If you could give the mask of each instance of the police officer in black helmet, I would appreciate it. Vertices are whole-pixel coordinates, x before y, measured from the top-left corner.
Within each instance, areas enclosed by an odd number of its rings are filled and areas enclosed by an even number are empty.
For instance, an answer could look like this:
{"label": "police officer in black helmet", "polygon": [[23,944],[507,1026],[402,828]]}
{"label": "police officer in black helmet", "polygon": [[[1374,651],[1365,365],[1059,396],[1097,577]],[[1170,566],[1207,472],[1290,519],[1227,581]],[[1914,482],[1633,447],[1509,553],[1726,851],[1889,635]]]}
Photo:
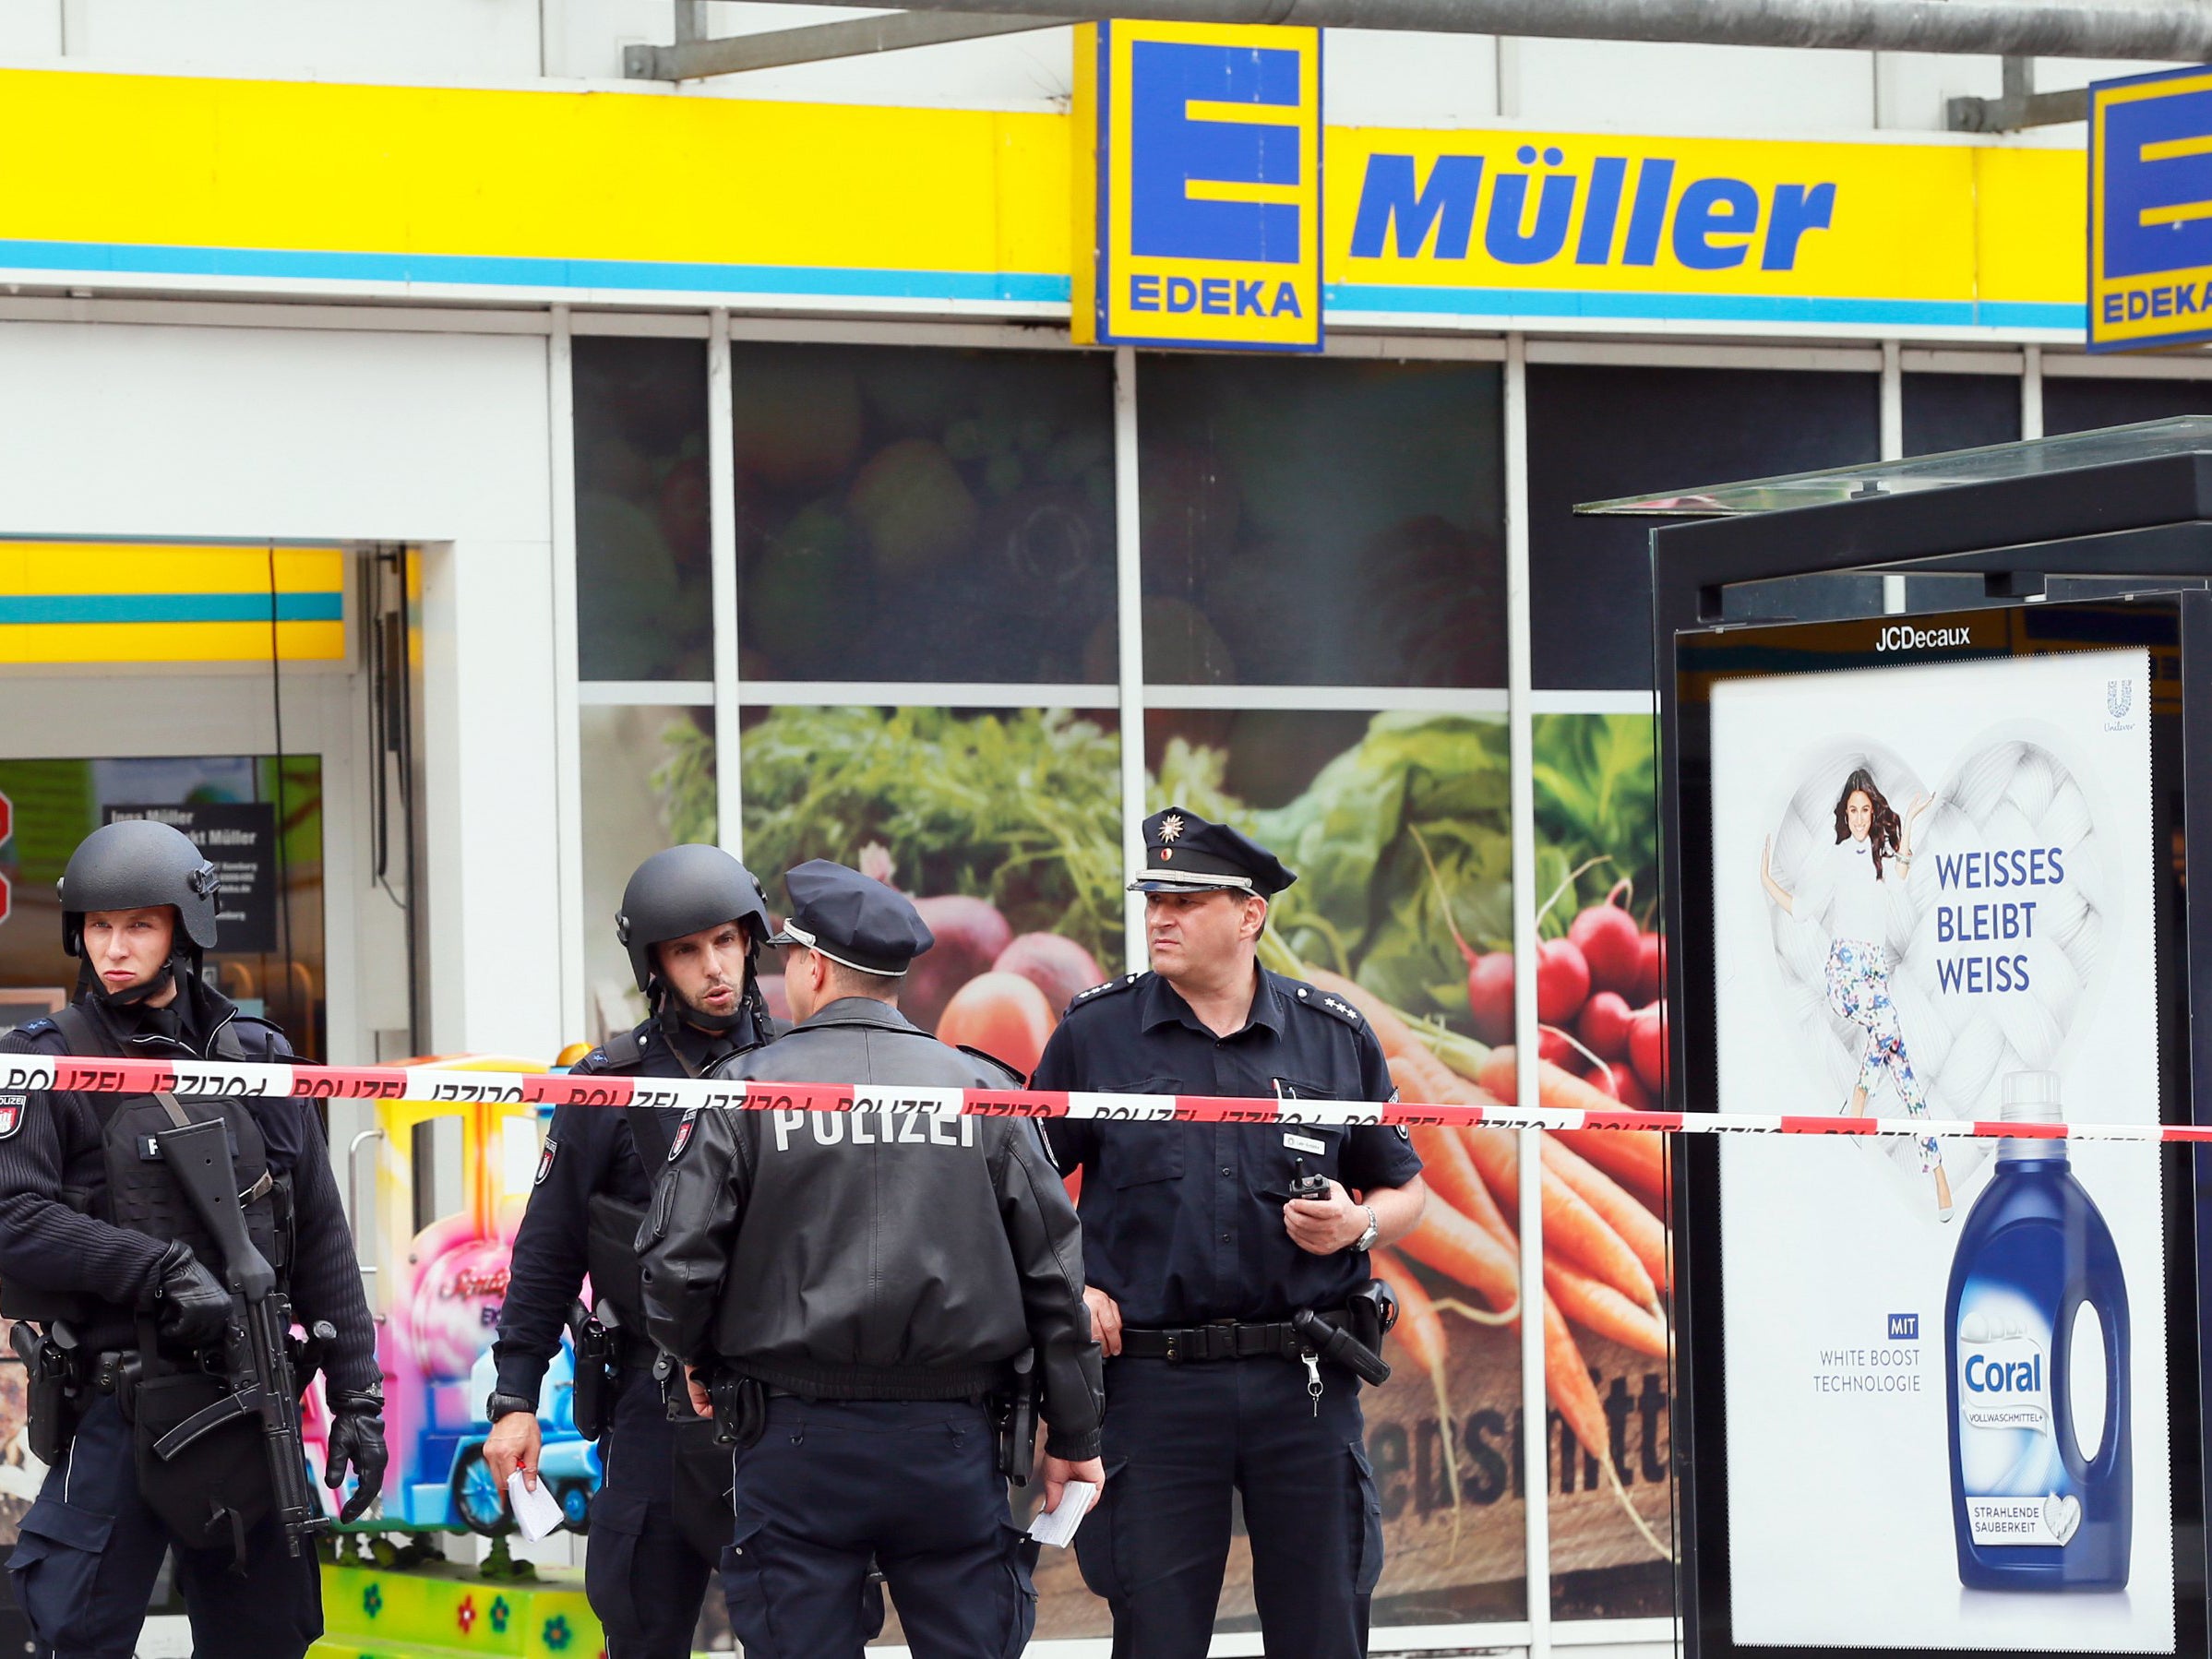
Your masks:
{"label": "police officer in black helmet", "polygon": [[[675,1115],[655,1108],[568,1105],[556,1110],[511,1257],[511,1275],[493,1358],[497,1371],[485,1457],[502,1490],[515,1467],[534,1486],[540,1446],[538,1404],[545,1369],[568,1320],[578,1336],[580,1420],[595,1392],[604,1400],[583,1430],[601,1433],[605,1478],[591,1507],[585,1586],[614,1659],[688,1655],[709,1576],[729,1535],[729,1455],[713,1448],[711,1424],[669,1421],[640,1302],[633,1243],[655,1174],[667,1159]],[[580,1061],[572,1073],[697,1078],[720,1060],[764,1043],[773,1032],[757,977],[758,954],[771,929],[759,883],[736,858],[712,845],[685,844],[653,854],[630,877],[615,922],[652,1013]],[[587,1270],[596,1307],[571,1321]]]}
{"label": "police officer in black helmet", "polygon": [[[356,1520],[377,1498],[386,1463],[374,1332],[320,1124],[312,1107],[293,1099],[206,1099],[54,1092],[0,1096],[0,1314],[36,1322],[45,1337],[39,1355],[68,1380],[34,1399],[33,1436],[54,1461],[7,1565],[18,1598],[42,1647],[67,1654],[129,1655],[164,1554],[172,1551],[198,1652],[296,1659],[322,1631],[317,1560],[311,1546],[293,1554],[270,1508],[273,1494],[253,1426],[209,1468],[150,1456],[161,1401],[203,1386],[233,1309],[218,1248],[160,1161],[143,1156],[149,1137],[184,1120],[225,1122],[248,1236],[275,1267],[302,1326],[329,1325],[319,1355],[332,1414],[326,1481],[337,1488],[351,1463],[360,1479],[341,1517]],[[183,834],[159,822],[126,819],[96,830],[75,852],[60,882],[65,949],[82,961],[75,1001],[60,1013],[0,1037],[0,1053],[287,1062],[293,1055],[277,1026],[241,1012],[200,978],[201,954],[215,946],[217,873]]]}

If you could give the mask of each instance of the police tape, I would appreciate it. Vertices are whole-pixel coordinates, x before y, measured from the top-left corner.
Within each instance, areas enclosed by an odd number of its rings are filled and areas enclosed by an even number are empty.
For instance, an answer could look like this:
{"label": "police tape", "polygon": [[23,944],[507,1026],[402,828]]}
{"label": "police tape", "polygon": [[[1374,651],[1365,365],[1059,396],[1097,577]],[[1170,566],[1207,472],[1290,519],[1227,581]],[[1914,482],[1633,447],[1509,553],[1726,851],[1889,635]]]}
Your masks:
{"label": "police tape", "polygon": [[1031,1090],[973,1090],[925,1085],[849,1085],[490,1071],[432,1067],[365,1068],[0,1055],[0,1096],[42,1092],[414,1102],[456,1104],[750,1110],[1264,1125],[1492,1126],[1555,1129],[1961,1140],[1993,1138],[2212,1143],[2212,1127],[2147,1123],[2039,1124],[1997,1121],[1524,1107],[1503,1104],[1384,1103]]}

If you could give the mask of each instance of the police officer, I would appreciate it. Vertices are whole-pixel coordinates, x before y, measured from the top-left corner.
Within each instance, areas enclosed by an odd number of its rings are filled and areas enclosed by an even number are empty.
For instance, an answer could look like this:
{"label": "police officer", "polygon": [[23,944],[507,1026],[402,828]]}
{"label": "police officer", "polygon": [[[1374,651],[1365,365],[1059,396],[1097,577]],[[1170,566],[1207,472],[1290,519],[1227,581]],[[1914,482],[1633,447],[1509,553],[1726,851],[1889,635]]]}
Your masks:
{"label": "police officer", "polygon": [[[598,1309],[593,1324],[577,1320],[583,1350],[603,1347],[616,1373],[612,1397],[581,1429],[603,1434],[604,1483],[592,1502],[585,1588],[616,1659],[688,1655],[706,1584],[729,1532],[727,1451],[714,1449],[711,1424],[669,1421],[640,1294],[634,1243],[656,1172],[667,1159],[677,1114],[651,1107],[560,1106],[554,1115],[516,1244],[494,1358],[497,1373],[484,1456],[502,1490],[517,1466],[534,1487],[540,1450],[538,1405],[544,1377],[588,1269]],[[684,844],[652,855],[634,873],[624,892],[616,927],[652,1011],[646,1020],[587,1056],[571,1073],[698,1078],[720,1059],[767,1041],[771,1028],[758,982],[759,953],[771,930],[760,885],[736,859],[713,845]],[[580,1402],[596,1394],[601,1378],[580,1374]],[[593,1355],[584,1352],[577,1364],[587,1374]]]}
{"label": "police officer", "polygon": [[[186,1405],[207,1402],[233,1308],[220,1248],[149,1144],[166,1128],[212,1119],[226,1123],[248,1237],[276,1267],[301,1325],[330,1327],[319,1353],[332,1414],[325,1480],[335,1489],[351,1462],[360,1480],[341,1518],[355,1520],[377,1499],[386,1465],[374,1331],[320,1124],[300,1101],[50,1092],[0,1096],[0,1311],[43,1326],[37,1368],[55,1367],[55,1386],[33,1390],[34,1437],[54,1462],[8,1563],[17,1598],[41,1647],[69,1655],[130,1655],[164,1554],[173,1552],[197,1651],[257,1659],[297,1659],[322,1632],[318,1567],[312,1546],[293,1553],[277,1518],[257,1419],[232,1424],[171,1461],[154,1455],[151,1441]],[[294,1057],[281,1029],[241,1011],[201,979],[202,953],[216,945],[217,871],[176,829],[150,820],[123,820],[96,830],[75,850],[59,884],[65,949],[82,963],[73,1003],[0,1039],[0,1052],[284,1063]]]}
{"label": "police officer", "polygon": [[[1075,1540],[1084,1580],[1113,1606],[1115,1655],[1134,1659],[1198,1659],[1206,1653],[1230,1539],[1230,1488],[1242,1491],[1263,1642],[1270,1659],[1345,1659],[1366,1653],[1369,1599],[1381,1568],[1380,1520],[1353,1372],[1320,1358],[1290,1321],[1301,1310],[1344,1318],[1369,1277],[1366,1252],[1412,1229],[1426,1199],[1417,1160],[1401,1128],[1112,1123],[1061,1118],[1046,1130],[1062,1169],[1080,1167],[1088,1303],[1107,1359],[1105,1457],[1112,1479],[1102,1508]],[[1080,994],[1049,1040],[1032,1084],[1040,1089],[1379,1101],[1395,1097],[1379,1042],[1347,1002],[1258,966],[1255,952],[1272,897],[1296,879],[1272,853],[1236,830],[1173,807],[1144,820],[1146,939],[1153,968]],[[1320,1179],[1320,1197],[1294,1197],[1292,1186]]]}
{"label": "police officer", "polygon": [[[1031,1551],[1010,1523],[1002,1468],[1030,1474],[1034,1420],[999,1449],[988,1399],[1014,1395],[1022,1370],[1041,1379],[1046,1424],[1046,1502],[1057,1507],[1068,1480],[1105,1481],[1099,1462],[1099,1355],[1084,1315],[1077,1220],[1036,1131],[1026,1120],[855,1111],[851,1114],[738,1110],[700,1114],[682,1130],[640,1242],[652,1331],[690,1367],[694,1408],[716,1411],[735,1441],[735,1537],[723,1571],[732,1623],[751,1659],[859,1659],[865,1637],[855,1593],[874,1552],[916,1659],[997,1659],[1021,1652],[1034,1625]],[[775,1080],[1008,1088],[1021,1080],[998,1063],[935,1042],[897,1012],[898,982],[933,937],[907,899],[856,871],[818,860],[790,871],[785,985],[797,1025],[780,1041],[719,1067],[718,1075]]]}

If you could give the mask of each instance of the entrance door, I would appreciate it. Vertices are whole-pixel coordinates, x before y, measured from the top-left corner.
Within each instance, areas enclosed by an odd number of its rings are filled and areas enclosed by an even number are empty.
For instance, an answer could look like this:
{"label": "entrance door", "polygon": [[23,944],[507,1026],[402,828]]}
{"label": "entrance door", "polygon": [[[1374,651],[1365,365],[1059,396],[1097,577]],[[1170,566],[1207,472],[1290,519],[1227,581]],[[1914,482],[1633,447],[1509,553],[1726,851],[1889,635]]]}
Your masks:
{"label": "entrance door", "polygon": [[377,783],[389,769],[371,763],[373,673],[351,597],[370,590],[358,572],[369,555],[343,549],[0,543],[0,873],[6,884],[0,930],[0,1024],[16,1024],[73,993],[78,965],[63,952],[54,884],[73,847],[93,829],[120,817],[154,817],[176,824],[223,873],[218,944],[207,970],[223,994],[281,1024],[304,1056],[343,1065],[397,1056],[412,1046],[406,870],[371,820],[389,805]]}

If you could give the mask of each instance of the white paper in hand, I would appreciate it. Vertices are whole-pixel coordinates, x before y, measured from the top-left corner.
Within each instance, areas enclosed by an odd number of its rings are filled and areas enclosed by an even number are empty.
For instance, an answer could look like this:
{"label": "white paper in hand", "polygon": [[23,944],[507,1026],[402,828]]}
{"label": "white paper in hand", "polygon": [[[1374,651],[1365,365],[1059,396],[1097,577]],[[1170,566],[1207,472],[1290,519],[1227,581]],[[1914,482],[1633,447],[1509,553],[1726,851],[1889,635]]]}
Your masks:
{"label": "white paper in hand", "polygon": [[1063,1547],[1070,1543],[1091,1505],[1092,1497],[1097,1488],[1093,1483],[1070,1480],[1064,1487],[1058,1506],[1053,1510],[1038,1512],[1028,1528],[1029,1534],[1040,1543]]}
{"label": "white paper in hand", "polygon": [[525,1485],[522,1472],[519,1469],[510,1474],[507,1486],[509,1505],[520,1532],[526,1540],[535,1542],[547,1536],[561,1525],[565,1518],[563,1508],[541,1480],[534,1489]]}

